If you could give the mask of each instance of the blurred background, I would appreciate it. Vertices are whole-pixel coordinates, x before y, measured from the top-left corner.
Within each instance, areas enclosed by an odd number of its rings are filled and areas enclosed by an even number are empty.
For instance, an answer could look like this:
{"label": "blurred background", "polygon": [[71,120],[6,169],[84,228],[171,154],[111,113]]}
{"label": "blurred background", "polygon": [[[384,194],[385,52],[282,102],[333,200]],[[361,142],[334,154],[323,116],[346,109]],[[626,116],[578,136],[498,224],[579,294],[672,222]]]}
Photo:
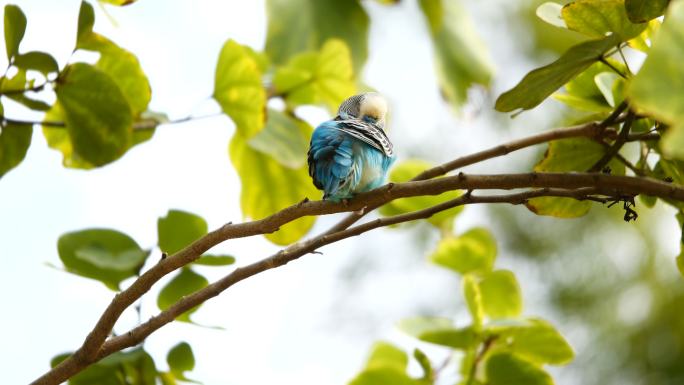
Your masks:
{"label": "blurred background", "polygon": [[[64,169],[59,152],[48,149],[40,129],[34,131],[33,143],[23,164],[0,180],[0,296],[4,309],[0,324],[4,349],[0,350],[5,384],[27,383],[48,369],[51,357],[78,347],[113,294],[100,283],[61,272],[55,243],[62,233],[89,227],[113,228],[131,234],[143,248],[156,245],[156,220],[171,208],[193,212],[205,217],[213,229],[228,221],[241,221],[239,180],[227,154],[227,145],[235,127],[225,116],[160,127],[153,138],[111,165],[91,171]],[[396,321],[413,315],[440,315],[465,322],[468,317],[459,289],[459,277],[425,261],[440,235],[423,224],[376,231],[322,249],[323,255],[310,255],[284,267],[242,282],[203,306],[193,317],[201,325],[223,327],[223,331],[174,322],[151,336],[144,345],[163,366],[165,352],[180,340],[191,342],[198,363],[190,377],[206,384],[345,384],[360,369],[373,342],[383,338],[410,350],[419,343],[395,330]],[[467,207],[455,222],[458,234],[477,224],[493,229],[499,245],[497,266],[514,270],[522,289],[526,314],[548,318],[566,337],[578,355],[567,367],[550,369],[558,384],[684,384],[684,285],[674,263],[681,234],[672,210],[659,202],[653,210],[638,206],[639,220],[625,224],[621,208],[594,207],[584,218],[567,220],[536,216],[523,207]],[[360,78],[386,96],[391,106],[390,136],[401,159],[419,157],[436,163],[566,123],[571,118],[559,103],[551,101],[514,119],[493,110],[494,99],[531,69],[549,62],[578,37],[537,20],[534,11],[541,1],[467,0],[461,1],[496,68],[491,88],[473,87],[467,104],[457,113],[442,99],[437,84],[429,32],[415,0],[403,0],[391,7],[371,0],[361,2],[371,18],[368,61]],[[265,40],[266,18],[264,1],[140,1],[128,7],[96,7],[96,30],[137,55],[153,87],[151,108],[177,118],[220,111],[211,97],[218,51],[228,37],[261,51]],[[29,19],[23,48],[49,51],[63,65],[71,56],[80,1],[16,0]],[[485,173],[523,172],[532,168],[546,148],[538,147],[470,167],[465,171]],[[236,256],[238,264],[248,264],[279,250],[263,238],[226,241],[216,250]],[[306,108],[299,112],[314,126],[330,117],[324,109]],[[6,107],[7,115],[27,119],[41,118],[14,104]],[[154,294],[140,306],[143,320],[157,313]],[[123,331],[137,323],[137,314],[130,310],[115,329]],[[330,227],[340,217],[332,216],[319,219],[311,234]],[[447,356],[446,350],[419,344],[436,362]],[[226,271],[210,267],[201,272],[211,279],[222,277]]]}

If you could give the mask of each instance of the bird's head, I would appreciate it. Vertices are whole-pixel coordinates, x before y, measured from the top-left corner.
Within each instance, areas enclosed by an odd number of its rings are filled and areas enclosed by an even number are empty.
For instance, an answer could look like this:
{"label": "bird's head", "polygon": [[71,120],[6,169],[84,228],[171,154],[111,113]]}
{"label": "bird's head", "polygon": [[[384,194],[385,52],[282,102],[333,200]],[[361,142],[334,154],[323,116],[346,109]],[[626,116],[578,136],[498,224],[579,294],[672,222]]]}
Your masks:
{"label": "bird's head", "polygon": [[368,92],[348,97],[340,106],[338,110],[338,117],[343,120],[356,119],[364,121],[375,125],[384,130],[385,116],[387,112],[387,102],[379,93],[373,92]]}

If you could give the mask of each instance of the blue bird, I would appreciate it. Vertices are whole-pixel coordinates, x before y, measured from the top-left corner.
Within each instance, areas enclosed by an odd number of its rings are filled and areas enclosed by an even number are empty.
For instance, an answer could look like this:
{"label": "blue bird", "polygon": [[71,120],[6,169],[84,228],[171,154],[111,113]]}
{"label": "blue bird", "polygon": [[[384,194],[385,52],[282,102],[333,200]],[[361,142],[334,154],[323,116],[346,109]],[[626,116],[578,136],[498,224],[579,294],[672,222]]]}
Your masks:
{"label": "blue bird", "polygon": [[383,184],[388,170],[396,158],[393,152],[392,145],[384,131],[387,104],[384,98],[377,93],[363,93],[349,98],[341,104],[336,117],[319,125],[313,132],[308,153],[309,174],[317,188],[324,191],[323,199],[335,201],[351,198],[356,194],[374,189]]}

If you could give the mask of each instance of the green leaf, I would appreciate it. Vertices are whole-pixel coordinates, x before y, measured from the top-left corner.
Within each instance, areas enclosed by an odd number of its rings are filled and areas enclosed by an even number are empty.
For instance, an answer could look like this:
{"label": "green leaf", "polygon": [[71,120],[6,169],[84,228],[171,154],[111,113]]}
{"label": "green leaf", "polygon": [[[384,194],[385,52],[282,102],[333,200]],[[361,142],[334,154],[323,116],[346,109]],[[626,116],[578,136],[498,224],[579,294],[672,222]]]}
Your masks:
{"label": "green leaf", "polygon": [[[308,175],[308,171],[306,166],[296,169],[287,168],[270,156],[254,149],[248,145],[242,136],[236,134],[231,141],[229,150],[230,158],[240,177],[242,186],[241,195],[241,206],[243,214],[247,217],[254,219],[261,219],[274,213],[286,207],[299,202],[306,198],[314,198],[320,196],[320,192],[316,190]],[[282,226],[277,232],[265,235],[271,241],[280,245],[288,245],[298,240],[308,232],[315,221],[315,217],[307,216]],[[300,135],[306,138],[310,137],[311,133],[310,127],[300,126]]]}
{"label": "green leaf", "polygon": [[18,52],[20,43],[24,36],[27,23],[26,17],[20,8],[15,5],[9,4],[4,7],[4,32],[7,57],[10,61]]}
{"label": "green leaf", "polygon": [[265,121],[266,94],[262,84],[262,70],[254,52],[248,47],[239,44],[232,40],[228,40],[224,45],[219,55],[216,71],[213,97],[220,105],[224,113],[230,116],[236,126],[237,132],[248,138],[252,137],[263,128]]}
{"label": "green leaf", "polygon": [[181,342],[172,348],[168,353],[166,359],[170,369],[176,378],[181,379],[185,379],[184,372],[193,370],[195,366],[195,358],[191,346],[186,342]]}
{"label": "green leaf", "polygon": [[254,149],[270,156],[276,160],[281,164],[292,169],[300,169],[306,162],[306,158],[301,154],[306,154],[308,147],[307,139],[301,134],[302,130],[312,130],[310,126],[305,122],[291,115],[272,109],[268,109],[266,125],[263,129],[248,141],[248,145]]}
{"label": "green leaf", "polygon": [[557,27],[563,28],[567,27],[565,22],[561,14],[563,7],[562,5],[554,2],[546,2],[538,6],[536,10],[536,15],[542,20],[548,23]]}
{"label": "green leaf", "polygon": [[[68,131],[66,127],[56,127],[43,125],[43,133],[47,141],[49,147],[61,152],[63,156],[63,165],[68,168],[91,169],[96,166],[82,158],[78,153],[74,152],[73,146]],[[64,113],[62,108],[57,100],[45,115],[45,122],[65,122]]]}
{"label": "green leaf", "polygon": [[600,59],[605,52],[619,43],[619,39],[614,35],[602,39],[585,41],[572,47],[557,60],[549,65],[539,68],[529,73],[512,89],[504,93],[497,99],[495,108],[502,112],[508,112],[518,109],[530,109],[538,105],[554,92]]}
{"label": "green leaf", "polygon": [[[592,140],[585,138],[574,138],[554,141],[550,142],[543,159],[533,169],[538,172],[551,172],[586,171],[602,158],[606,150],[603,146]],[[526,204],[527,208],[539,215],[546,215],[563,218],[573,218],[585,215],[591,208],[591,201],[579,201],[569,198],[543,197],[530,199]],[[625,175],[625,166],[614,158],[608,165],[613,175]]]}
{"label": "green leaf", "polygon": [[208,230],[207,222],[201,217],[191,213],[178,210],[169,210],[165,217],[160,217],[157,222],[158,238],[158,244],[161,250],[170,255],[174,254],[189,245],[196,240],[207,234]]}
{"label": "green leaf", "polygon": [[425,353],[416,347],[413,352],[414,357],[419,364],[423,372],[423,376],[422,379],[428,381],[433,381],[434,377],[434,371],[431,363],[429,359]]}
{"label": "green leaf", "polygon": [[466,350],[474,347],[478,342],[477,335],[473,329],[469,327],[465,328],[455,328],[450,320],[445,318],[429,317],[416,317],[402,320],[398,325],[398,328],[408,334],[423,341],[432,343],[457,349]]}
{"label": "green leaf", "polygon": [[625,0],[625,4],[626,12],[630,20],[635,23],[642,23],[663,15],[670,1],[671,0]]}
{"label": "green leaf", "polygon": [[622,101],[616,101],[616,96],[614,93],[616,86],[616,82],[623,80],[620,76],[613,72],[603,72],[595,76],[594,80],[598,88],[601,92],[605,99],[611,107],[614,107]]}
{"label": "green leaf", "polygon": [[489,231],[483,228],[474,228],[457,237],[447,237],[441,240],[437,246],[437,250],[430,255],[429,259],[434,263],[452,270],[461,274],[467,274],[472,272],[481,273],[491,271],[497,252],[495,240]]}
{"label": "green leaf", "polygon": [[463,278],[463,291],[465,300],[473,321],[473,329],[478,332],[482,327],[484,316],[484,310],[482,302],[482,297],[478,283],[475,276],[471,274],[466,274]]}
{"label": "green leaf", "polygon": [[[0,127],[0,178],[12,169],[19,165],[24,158],[27,152],[31,142],[32,132],[32,125],[28,124],[11,124],[7,123]],[[0,112],[1,115],[1,107]]]}
{"label": "green leaf", "polygon": [[467,101],[467,90],[474,84],[489,85],[493,76],[494,68],[485,46],[478,36],[473,25],[466,11],[458,1],[448,0],[420,0],[420,6],[429,25],[435,51],[438,80],[443,96],[456,108],[460,107]]}
{"label": "green leaf", "polygon": [[634,24],[629,19],[625,7],[624,0],[604,0],[600,1],[592,0],[576,0],[564,6],[562,11],[562,15],[568,28],[595,38],[600,38],[605,36],[612,32],[620,37],[621,41],[626,41],[639,35],[647,26],[646,24]]}
{"label": "green leaf", "polygon": [[[84,370],[69,379],[69,385],[126,385],[130,384],[141,385],[154,385],[158,374],[153,360],[151,356],[141,348],[137,348],[126,352],[117,352],[91,365]],[[54,366],[68,357],[71,354],[63,354],[53,358],[50,365]]]}
{"label": "green leaf", "polygon": [[[209,282],[206,278],[198,274],[189,268],[185,267],[169,282],[161,290],[157,299],[157,305],[162,311],[167,309],[187,295],[191,294],[207,286]],[[190,315],[196,311],[200,304],[177,317],[176,320],[183,322],[191,322]]]}
{"label": "green leaf", "polygon": [[130,277],[137,275],[150,252],[144,250],[129,236],[115,230],[105,229],[89,229],[63,234],[59,239],[57,244],[59,256],[67,271],[85,277],[99,280],[112,290],[119,290],[120,282]]}
{"label": "green leaf", "polygon": [[511,318],[519,316],[522,311],[522,298],[520,288],[515,276],[511,271],[505,270],[496,270],[485,274],[482,280],[479,284],[484,312],[490,319],[505,318]]}
{"label": "green leaf", "polygon": [[[455,199],[461,195],[461,191],[451,191],[435,196],[426,196],[396,199],[380,207],[379,211],[381,215],[391,216],[421,210],[442,203],[446,201]],[[395,183],[407,182],[422,172],[434,166],[431,163],[417,159],[410,159],[401,162],[392,168],[389,174],[389,181]],[[429,223],[441,229],[452,230],[454,218],[463,211],[463,206],[456,206],[458,207],[443,211],[427,219]]]}
{"label": "green leaf", "polygon": [[684,119],[684,105],[679,102],[679,98],[684,92],[684,68],[680,65],[684,60],[684,46],[681,42],[684,37],[684,3],[680,1],[672,3],[669,8],[665,21],[656,35],[648,56],[640,70],[628,86],[626,91],[628,98],[638,113],[652,116],[675,127],[669,131],[661,141],[666,154],[684,160],[684,152],[682,145],[684,141],[684,131],[679,127]]}
{"label": "green leaf", "polygon": [[[555,93],[553,97],[571,107],[576,109],[600,113],[609,113],[612,109],[603,92],[599,87],[596,81],[597,76],[606,73],[613,73],[611,68],[601,62],[596,62],[565,85],[565,93]],[[611,59],[607,59],[609,63],[623,72],[625,72],[624,64]]]}
{"label": "green leaf", "polygon": [[507,348],[516,354],[539,364],[565,365],[574,358],[574,351],[563,336],[549,323],[545,321],[537,319],[533,319],[520,324],[513,325],[509,327],[500,328],[494,333],[498,334],[500,339],[507,341]]}
{"label": "green leaf", "polygon": [[485,367],[485,371],[487,378],[487,383],[493,385],[553,385],[553,381],[550,375],[542,369],[533,364],[514,355],[509,353],[497,353],[490,356],[486,362]]}
{"label": "green leaf", "polygon": [[286,66],[278,68],[274,76],[273,85],[277,94],[284,95],[287,103],[290,108],[306,104],[325,104],[332,111],[336,111],[339,105],[352,94],[356,93],[356,87],[350,52],[344,41],[337,39],[330,39],[324,43],[320,50],[316,52],[305,52],[292,57]]}
{"label": "green leaf", "polygon": [[368,54],[368,42],[369,18],[358,0],[341,1],[335,0],[267,0],[266,6],[268,25],[266,43],[266,52],[275,64],[280,65],[284,64],[295,55],[302,52],[320,49],[329,39],[334,38],[343,40],[352,52],[352,60],[355,73],[360,73]]}
{"label": "green leaf", "polygon": [[231,256],[225,255],[203,255],[198,259],[192,262],[197,265],[214,266],[222,266],[229,265],[235,263],[235,258]]}
{"label": "green leaf", "polygon": [[116,83],[107,74],[91,65],[83,63],[76,63],[68,66],[64,71],[56,88],[57,98],[62,108],[69,136],[75,152],[86,161],[96,166],[101,166],[111,162],[123,155],[130,146],[132,138],[132,116],[130,107]]}
{"label": "green leaf", "polygon": [[32,51],[24,54],[20,54],[16,55],[13,64],[15,67],[25,70],[33,70],[41,72],[46,77],[51,73],[55,73],[59,71],[59,67],[57,62],[51,55],[44,52],[36,51]]}
{"label": "green leaf", "polygon": [[87,1],[83,0],[80,7],[79,13],[77,35],[77,42],[76,47],[81,48],[82,41],[89,39],[91,36],[95,20],[94,11],[93,7]]}
{"label": "green leaf", "polygon": [[385,342],[380,341],[375,343],[371,351],[371,353],[366,365],[366,369],[383,368],[391,368],[401,372],[406,370],[408,363],[408,358],[407,354],[393,345]]}
{"label": "green leaf", "polygon": [[101,3],[105,3],[114,5],[119,6],[126,6],[132,4],[138,0],[97,0]]}
{"label": "green leaf", "polygon": [[681,254],[680,255],[676,257],[676,263],[679,271],[684,277],[684,254],[679,253]]}

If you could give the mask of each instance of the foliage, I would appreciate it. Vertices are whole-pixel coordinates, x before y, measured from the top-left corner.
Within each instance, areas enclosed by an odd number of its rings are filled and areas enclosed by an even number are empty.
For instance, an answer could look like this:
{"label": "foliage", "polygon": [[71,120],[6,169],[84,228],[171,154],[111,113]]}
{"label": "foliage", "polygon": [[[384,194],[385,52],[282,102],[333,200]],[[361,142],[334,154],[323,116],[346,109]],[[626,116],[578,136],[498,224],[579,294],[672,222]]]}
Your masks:
{"label": "foliage", "polygon": [[[536,9],[536,16],[566,38],[567,46],[555,61],[528,72],[514,87],[497,97],[495,110],[517,113],[535,108],[550,98],[563,103],[577,124],[597,122],[592,136],[552,140],[533,170],[540,173],[596,172],[654,178],[678,185],[684,184],[684,66],[684,0],[577,0],[564,3],[545,2]],[[332,116],[343,99],[365,87],[361,74],[368,55],[371,20],[364,4],[358,0],[267,0],[268,29],[263,53],[229,38],[218,53],[212,96],[235,127],[227,154],[241,181],[240,207],[244,216],[258,221],[305,199],[318,199],[321,195],[310,182],[304,157],[313,127],[298,114],[302,106],[324,107]],[[28,20],[18,5],[6,5],[4,11],[4,32],[8,69],[0,80],[0,103],[10,100],[44,116],[42,122],[27,122],[8,117],[0,104],[0,177],[20,165],[30,147],[34,125],[40,124],[48,146],[62,153],[64,167],[88,170],[101,168],[123,157],[132,147],[151,139],[157,126],[171,121],[148,109],[152,96],[149,80],[136,55],[96,31],[94,6],[84,0],[80,6],[74,50],[97,53],[96,61],[70,61],[61,66],[49,52],[21,50]],[[440,237],[427,260],[460,276],[463,299],[461,306],[469,312],[472,321],[466,325],[441,315],[413,317],[399,321],[398,328],[419,341],[447,348],[464,384],[554,384],[546,365],[566,365],[576,356],[568,341],[550,322],[523,315],[523,291],[513,271],[497,268],[497,245],[490,230],[479,227],[456,233],[454,224],[462,207],[442,211],[426,220]],[[157,221],[157,250],[141,247],[132,237],[113,229],[94,228],[70,232],[58,237],[57,250],[65,271],[100,282],[113,291],[120,291],[129,279],[138,278],[144,265],[163,262],[149,260],[150,255],[170,256],[192,251],[195,241],[210,235],[208,223],[197,214],[172,209]],[[417,1],[433,48],[438,86],[446,102],[457,112],[467,101],[471,86],[488,87],[494,78],[494,65],[466,12],[458,1],[422,0]],[[170,349],[167,356],[168,371],[160,371],[143,346],[113,353],[68,380],[72,384],[175,384],[196,366],[191,345],[182,341]],[[367,362],[350,384],[435,384],[443,369],[418,347],[411,355],[423,372],[419,378],[408,373],[409,354],[388,342],[377,342]],[[227,266],[236,262],[234,256],[203,254],[178,270],[160,289],[156,304],[161,311],[172,309],[211,283],[201,273],[204,266]],[[544,196],[520,201],[534,214],[574,219],[586,215],[596,203],[589,200]],[[417,212],[460,197],[469,197],[471,192],[450,191],[439,195],[396,199],[379,208],[383,217]],[[264,236],[276,245],[290,245],[301,240],[313,227],[316,217],[308,214]],[[410,159],[398,163],[388,176],[391,183],[407,182],[434,165],[428,160]],[[626,221],[636,218],[634,196],[604,189],[599,192],[614,199],[592,199],[610,205],[622,203]],[[684,205],[669,198],[640,197],[651,208],[659,201],[677,209],[680,228],[684,217]],[[624,51],[640,51],[647,57],[637,72]],[[181,313],[175,320],[189,323],[198,306]],[[98,0],[113,6],[130,5],[133,0]],[[674,261],[684,276],[684,251]],[[639,151],[623,151],[627,142],[638,142]],[[52,360],[53,367],[69,356],[61,354]],[[379,1],[390,8],[397,1]]]}

